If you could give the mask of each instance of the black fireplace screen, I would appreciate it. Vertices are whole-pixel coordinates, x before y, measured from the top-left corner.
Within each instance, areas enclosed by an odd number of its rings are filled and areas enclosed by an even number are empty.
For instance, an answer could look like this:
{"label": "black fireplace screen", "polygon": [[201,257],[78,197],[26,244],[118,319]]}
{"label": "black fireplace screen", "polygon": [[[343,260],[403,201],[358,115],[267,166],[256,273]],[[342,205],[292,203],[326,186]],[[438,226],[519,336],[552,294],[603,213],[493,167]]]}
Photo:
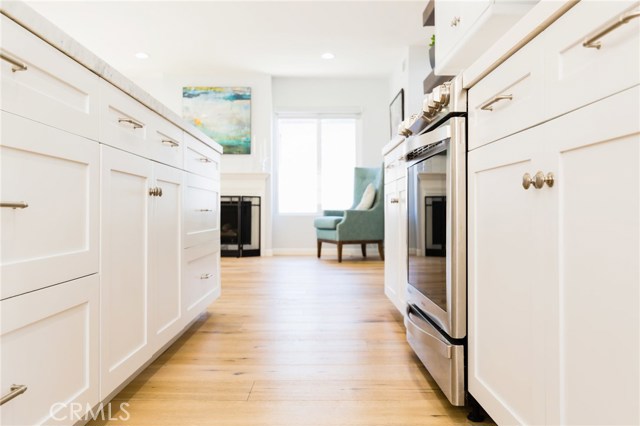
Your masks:
{"label": "black fireplace screen", "polygon": [[260,218],[261,200],[259,196],[221,196],[221,255],[234,257],[251,256],[260,256]]}

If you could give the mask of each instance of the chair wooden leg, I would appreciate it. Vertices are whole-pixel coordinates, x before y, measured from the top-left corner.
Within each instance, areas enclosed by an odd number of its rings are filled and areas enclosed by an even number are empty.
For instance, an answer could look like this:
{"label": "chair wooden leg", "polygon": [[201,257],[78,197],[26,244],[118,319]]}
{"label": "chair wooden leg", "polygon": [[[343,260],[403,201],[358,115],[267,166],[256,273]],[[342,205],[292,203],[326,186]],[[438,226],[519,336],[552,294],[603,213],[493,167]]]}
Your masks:
{"label": "chair wooden leg", "polygon": [[321,253],[322,241],[318,240],[317,241],[317,258],[321,258]]}
{"label": "chair wooden leg", "polygon": [[341,263],[342,261],[342,242],[338,242],[337,244],[338,262]]}
{"label": "chair wooden leg", "polygon": [[362,256],[366,258],[366,244],[361,244],[361,246]]}
{"label": "chair wooden leg", "polygon": [[383,241],[379,241],[378,244],[378,248],[379,254],[382,260],[384,260],[384,248]]}

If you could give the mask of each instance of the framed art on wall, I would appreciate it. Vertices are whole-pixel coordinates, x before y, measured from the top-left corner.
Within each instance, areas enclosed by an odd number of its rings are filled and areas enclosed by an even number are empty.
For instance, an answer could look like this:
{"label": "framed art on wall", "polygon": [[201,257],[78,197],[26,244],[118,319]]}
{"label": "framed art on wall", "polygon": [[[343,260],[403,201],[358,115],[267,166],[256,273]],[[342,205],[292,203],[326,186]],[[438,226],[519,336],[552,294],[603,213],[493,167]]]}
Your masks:
{"label": "framed art on wall", "polygon": [[398,93],[394,98],[390,104],[390,137],[393,138],[397,133],[397,129],[400,124],[404,119],[404,90],[400,89]]}
{"label": "framed art on wall", "polygon": [[222,146],[224,154],[251,154],[251,87],[183,87],[183,117]]}

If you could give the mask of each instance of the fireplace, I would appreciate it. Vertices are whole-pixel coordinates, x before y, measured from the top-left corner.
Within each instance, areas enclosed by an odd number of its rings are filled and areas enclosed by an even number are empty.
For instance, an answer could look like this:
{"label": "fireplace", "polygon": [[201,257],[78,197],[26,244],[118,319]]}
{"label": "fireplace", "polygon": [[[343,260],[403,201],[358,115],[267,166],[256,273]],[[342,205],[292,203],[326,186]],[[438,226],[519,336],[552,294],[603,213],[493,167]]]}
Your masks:
{"label": "fireplace", "polygon": [[221,215],[220,219],[221,251],[221,256],[233,257],[260,256],[260,230],[261,198],[258,196],[221,196]]}

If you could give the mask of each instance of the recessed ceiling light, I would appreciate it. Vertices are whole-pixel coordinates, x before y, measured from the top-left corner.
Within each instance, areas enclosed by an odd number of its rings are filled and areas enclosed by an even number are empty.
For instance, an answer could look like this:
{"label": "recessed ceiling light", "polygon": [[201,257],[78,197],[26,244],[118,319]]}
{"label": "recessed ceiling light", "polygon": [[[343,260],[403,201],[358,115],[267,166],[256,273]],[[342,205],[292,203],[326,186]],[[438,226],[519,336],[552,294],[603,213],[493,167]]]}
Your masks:
{"label": "recessed ceiling light", "polygon": [[330,52],[326,52],[321,55],[321,58],[327,60],[334,59],[335,57],[335,55],[334,54]]}
{"label": "recessed ceiling light", "polygon": [[149,55],[147,53],[143,52],[139,52],[135,54],[135,57],[139,59],[148,59],[149,57]]}

